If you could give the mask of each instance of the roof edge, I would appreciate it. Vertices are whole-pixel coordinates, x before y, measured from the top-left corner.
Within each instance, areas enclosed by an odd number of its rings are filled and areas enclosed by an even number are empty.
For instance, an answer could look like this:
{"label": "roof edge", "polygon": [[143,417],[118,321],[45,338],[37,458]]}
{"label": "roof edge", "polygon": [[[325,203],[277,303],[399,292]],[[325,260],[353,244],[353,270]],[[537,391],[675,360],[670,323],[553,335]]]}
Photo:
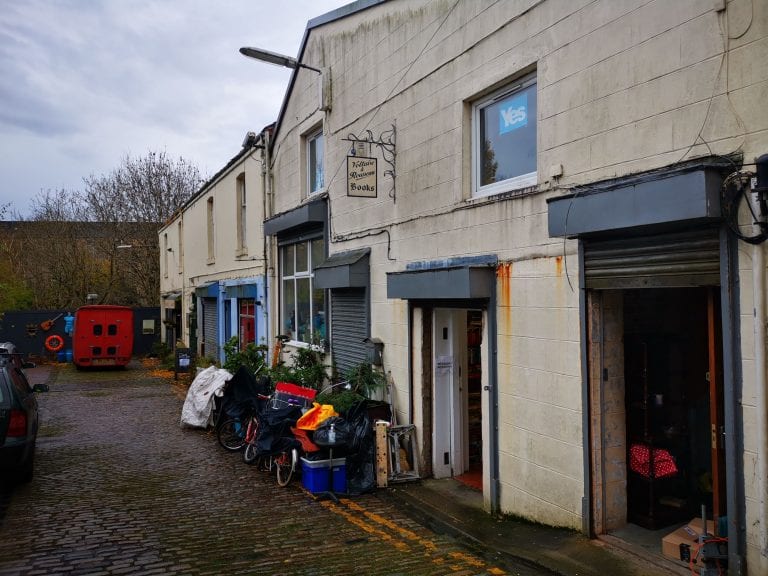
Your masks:
{"label": "roof edge", "polygon": [[[304,32],[297,56],[297,61],[301,63],[306,47],[310,31],[324,25],[350,16],[388,1],[389,0],[356,0],[356,1],[309,20]],[[288,86],[285,93],[270,141],[269,146],[270,151],[272,151],[281,127],[288,101],[292,93],[300,67],[297,67],[292,71]]]}

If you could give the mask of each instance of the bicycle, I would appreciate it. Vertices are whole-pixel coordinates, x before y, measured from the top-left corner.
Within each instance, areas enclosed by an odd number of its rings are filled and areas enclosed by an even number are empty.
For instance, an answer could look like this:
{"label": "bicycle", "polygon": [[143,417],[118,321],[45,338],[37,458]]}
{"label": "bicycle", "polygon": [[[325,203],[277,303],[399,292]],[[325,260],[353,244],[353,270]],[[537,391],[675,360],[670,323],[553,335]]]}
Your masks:
{"label": "bicycle", "polygon": [[240,367],[230,382],[221,401],[220,414],[215,428],[218,442],[225,449],[231,451],[238,451],[245,447],[247,429],[252,418],[257,415],[261,407],[260,400],[267,397],[261,392],[269,384],[263,379],[255,381],[255,375],[251,375],[245,367]]}
{"label": "bicycle", "polygon": [[231,417],[224,420],[219,426],[216,431],[218,443],[224,448],[229,451],[240,451],[246,444],[246,431],[247,427],[243,425],[243,420],[239,417]]}
{"label": "bicycle", "polygon": [[294,436],[293,427],[301,414],[301,409],[314,399],[316,391],[287,383],[281,382],[276,385],[274,393],[268,397],[262,396],[258,397],[265,407],[250,417],[246,430],[246,441],[243,459],[247,464],[260,463],[262,468],[268,471],[275,471],[278,486],[284,487],[289,483],[298,465],[302,443]]}

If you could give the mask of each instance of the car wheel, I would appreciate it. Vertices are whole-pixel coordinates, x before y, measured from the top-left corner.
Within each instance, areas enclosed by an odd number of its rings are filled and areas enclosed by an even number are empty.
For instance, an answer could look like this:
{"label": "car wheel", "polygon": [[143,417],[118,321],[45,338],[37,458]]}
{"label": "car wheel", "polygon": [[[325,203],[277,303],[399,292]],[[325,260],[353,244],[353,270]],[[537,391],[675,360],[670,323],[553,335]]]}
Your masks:
{"label": "car wheel", "polygon": [[32,481],[34,470],[34,465],[35,449],[34,446],[27,461],[17,475],[17,481],[20,483],[28,483]]}

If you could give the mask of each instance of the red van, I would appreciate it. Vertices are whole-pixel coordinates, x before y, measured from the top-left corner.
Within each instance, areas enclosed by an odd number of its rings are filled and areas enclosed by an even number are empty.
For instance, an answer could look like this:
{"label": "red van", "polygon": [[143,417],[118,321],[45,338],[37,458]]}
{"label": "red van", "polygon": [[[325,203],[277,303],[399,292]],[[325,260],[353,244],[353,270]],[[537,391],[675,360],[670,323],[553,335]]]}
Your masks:
{"label": "red van", "polygon": [[72,334],[73,350],[73,362],[79,368],[87,367],[120,366],[126,366],[130,360],[132,353],[134,329],[133,324],[133,310],[129,307],[110,305],[90,305],[81,307],[76,311]]}

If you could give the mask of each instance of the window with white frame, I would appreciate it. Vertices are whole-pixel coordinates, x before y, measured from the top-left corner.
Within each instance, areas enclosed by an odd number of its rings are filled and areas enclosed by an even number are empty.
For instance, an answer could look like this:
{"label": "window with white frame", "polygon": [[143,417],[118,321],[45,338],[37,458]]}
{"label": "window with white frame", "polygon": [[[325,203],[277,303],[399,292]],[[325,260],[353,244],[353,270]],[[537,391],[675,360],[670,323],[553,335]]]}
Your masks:
{"label": "window with white frame", "polygon": [[167,278],[169,274],[169,258],[168,260],[169,245],[168,234],[164,232],[163,239],[163,250],[162,254],[163,256],[163,275]]}
{"label": "window with white frame", "polygon": [[310,239],[281,247],[280,253],[281,259],[281,332],[289,336],[291,340],[310,344],[322,342],[326,337],[325,298],[325,290],[313,288],[314,269],[325,260],[325,246],[322,238]]}
{"label": "window with white frame", "polygon": [[177,224],[178,243],[177,250],[177,258],[178,256],[177,268],[178,274],[183,274],[184,256],[183,233],[183,223],[180,219]]}
{"label": "window with white frame", "polygon": [[215,232],[214,227],[215,223],[214,212],[214,199],[211,197],[207,199],[207,258],[209,264],[215,261]]}
{"label": "window with white frame", "polygon": [[246,238],[247,224],[247,202],[245,173],[238,175],[236,182],[237,209],[236,220],[237,244],[237,255],[243,255],[247,254],[247,242]]}
{"label": "window with white frame", "polygon": [[472,116],[473,132],[472,144],[473,174],[473,196],[484,196],[535,185],[537,181],[537,92],[536,75],[531,75],[505,87],[474,103]]}
{"label": "window with white frame", "polygon": [[307,187],[308,195],[314,194],[322,191],[325,187],[324,156],[324,137],[321,129],[306,137],[307,180]]}

